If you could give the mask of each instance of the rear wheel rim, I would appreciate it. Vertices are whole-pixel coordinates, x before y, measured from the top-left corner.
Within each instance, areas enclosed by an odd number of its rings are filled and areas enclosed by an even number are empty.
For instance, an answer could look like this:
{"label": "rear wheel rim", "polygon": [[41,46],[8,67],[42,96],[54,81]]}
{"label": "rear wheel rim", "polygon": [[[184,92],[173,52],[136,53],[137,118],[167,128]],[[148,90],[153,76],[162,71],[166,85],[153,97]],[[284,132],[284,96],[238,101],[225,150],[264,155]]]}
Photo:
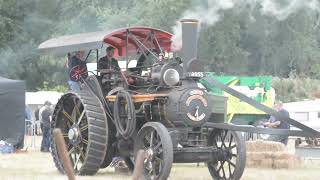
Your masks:
{"label": "rear wheel rim", "polygon": [[[57,128],[61,129],[63,135],[70,160],[75,174],[84,175],[93,175],[99,170],[101,163],[105,156],[107,145],[107,133],[108,135],[107,126],[107,122],[103,107],[100,102],[94,97],[93,97],[87,92],[76,93],[72,92],[65,95],[60,99],[55,109],[53,116],[52,129]],[[58,154],[54,140],[51,141],[52,153],[56,166],[60,172],[64,173],[63,166]]]}

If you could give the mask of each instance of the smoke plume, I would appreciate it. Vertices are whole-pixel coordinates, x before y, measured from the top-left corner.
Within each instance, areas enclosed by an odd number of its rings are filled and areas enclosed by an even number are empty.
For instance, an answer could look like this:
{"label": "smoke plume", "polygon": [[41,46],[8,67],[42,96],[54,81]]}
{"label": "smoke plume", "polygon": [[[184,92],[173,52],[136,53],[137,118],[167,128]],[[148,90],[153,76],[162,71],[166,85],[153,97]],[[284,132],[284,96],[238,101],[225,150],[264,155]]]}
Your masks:
{"label": "smoke plume", "polygon": [[[253,7],[258,7],[261,14],[267,16],[273,17],[280,21],[287,19],[290,15],[303,9],[306,9],[318,12],[320,12],[320,4],[318,0],[209,0],[205,3],[200,3],[193,5],[191,9],[185,11],[180,19],[197,19],[201,23],[206,24],[210,26],[214,26],[220,19],[221,21],[223,11],[230,9],[236,8],[240,11],[248,11],[248,8],[252,10]],[[174,35],[172,38],[172,50],[176,51],[180,49],[182,45],[181,32],[181,27],[179,20],[173,28]]]}
{"label": "smoke plume", "polygon": [[319,11],[319,4],[318,0],[284,0],[280,1],[274,0],[257,0],[256,3],[258,2],[261,6],[261,8],[260,12],[265,15],[274,17],[281,21],[286,19],[292,14],[302,9],[308,9],[316,11]]}
{"label": "smoke plume", "polygon": [[[234,2],[231,0],[211,0],[213,1],[209,1],[206,3],[199,4],[194,6],[194,8],[186,11],[181,19],[195,19],[199,20],[200,23],[204,23],[209,25],[213,25],[220,20],[220,11],[230,9],[234,7]],[[174,35],[172,38],[173,43],[172,48],[173,50],[177,50],[181,49],[182,43],[181,24],[178,20],[173,28],[173,31]]]}

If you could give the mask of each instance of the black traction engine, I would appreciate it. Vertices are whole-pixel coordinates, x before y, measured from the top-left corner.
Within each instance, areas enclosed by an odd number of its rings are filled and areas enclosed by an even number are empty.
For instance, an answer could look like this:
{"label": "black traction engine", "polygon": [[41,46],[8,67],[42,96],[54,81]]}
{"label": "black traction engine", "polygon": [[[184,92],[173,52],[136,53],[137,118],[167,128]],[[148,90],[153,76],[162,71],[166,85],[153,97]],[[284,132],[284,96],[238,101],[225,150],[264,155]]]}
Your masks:
{"label": "black traction engine", "polygon": [[[115,157],[121,157],[130,169],[134,169],[134,162],[137,151],[141,149],[146,151],[148,155],[144,162],[143,169],[143,176],[147,179],[157,179],[162,180],[168,178],[173,163],[187,163],[206,162],[211,175],[215,179],[240,179],[245,166],[245,147],[244,142],[238,134],[234,131],[213,128],[206,125],[208,121],[215,122],[212,118],[212,110],[214,106],[211,96],[204,87],[199,86],[197,81],[204,76],[200,63],[197,58],[197,34],[198,20],[182,20],[182,44],[181,57],[171,57],[163,60],[159,59],[151,63],[146,67],[146,63],[150,56],[158,57],[157,51],[147,49],[138,42],[137,33],[130,33],[130,28],[126,32],[127,42],[133,42],[142,49],[135,68],[128,68],[126,72],[118,72],[106,78],[101,78],[94,76],[90,76],[82,80],[82,90],[78,92],[69,92],[62,96],[55,108],[52,123],[52,128],[60,128],[67,143],[67,147],[75,172],[81,175],[93,175],[101,168],[108,167]],[[56,146],[52,141],[51,146],[54,162],[59,171],[63,173],[64,169],[57,153]],[[157,45],[156,40],[151,41]]]}

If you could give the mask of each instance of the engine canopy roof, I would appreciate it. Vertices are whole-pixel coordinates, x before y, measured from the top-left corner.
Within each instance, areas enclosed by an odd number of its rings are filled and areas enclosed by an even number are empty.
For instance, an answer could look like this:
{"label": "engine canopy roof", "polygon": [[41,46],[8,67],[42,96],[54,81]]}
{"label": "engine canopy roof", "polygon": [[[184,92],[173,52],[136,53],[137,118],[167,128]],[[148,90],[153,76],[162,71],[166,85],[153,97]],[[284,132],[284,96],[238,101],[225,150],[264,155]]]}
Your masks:
{"label": "engine canopy roof", "polygon": [[[162,50],[171,51],[171,40],[172,34],[168,32],[158,29],[147,27],[129,27],[125,28],[118,29],[111,31],[101,31],[88,33],[84,33],[64,36],[59,37],[50,39],[40,44],[38,48],[41,52],[48,54],[52,54],[61,55],[66,53],[71,52],[82,50],[87,50],[98,49],[102,47],[104,43],[108,44],[116,48],[115,56],[126,56],[126,51],[128,54],[137,52],[140,46],[144,46],[150,49],[156,49],[160,46]],[[127,42],[127,34],[129,38]],[[125,49],[127,45],[128,49]]]}

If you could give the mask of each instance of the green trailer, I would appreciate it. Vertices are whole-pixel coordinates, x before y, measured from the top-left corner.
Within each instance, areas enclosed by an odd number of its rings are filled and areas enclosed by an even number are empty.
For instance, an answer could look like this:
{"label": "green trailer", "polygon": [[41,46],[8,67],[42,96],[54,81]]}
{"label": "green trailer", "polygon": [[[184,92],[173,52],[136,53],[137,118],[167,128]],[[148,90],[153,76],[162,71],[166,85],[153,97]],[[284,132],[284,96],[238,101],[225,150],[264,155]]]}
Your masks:
{"label": "green trailer", "polygon": [[[207,75],[236,90],[267,106],[272,107],[274,103],[275,99],[275,91],[271,86],[272,80],[272,76],[256,76],[252,77],[246,76],[226,76],[216,75],[213,73],[207,73]],[[220,97],[222,96],[226,98],[226,109],[224,110],[226,115],[225,120],[230,123],[245,125],[253,125],[257,120],[266,119],[270,116],[269,115],[242,101],[224,92],[210,84],[206,81],[202,79],[200,83],[209,88],[210,92],[213,96],[212,97],[214,98],[218,96]],[[214,109],[213,112],[218,111]],[[223,102],[218,104],[224,104]],[[222,111],[220,107],[220,111]]]}

